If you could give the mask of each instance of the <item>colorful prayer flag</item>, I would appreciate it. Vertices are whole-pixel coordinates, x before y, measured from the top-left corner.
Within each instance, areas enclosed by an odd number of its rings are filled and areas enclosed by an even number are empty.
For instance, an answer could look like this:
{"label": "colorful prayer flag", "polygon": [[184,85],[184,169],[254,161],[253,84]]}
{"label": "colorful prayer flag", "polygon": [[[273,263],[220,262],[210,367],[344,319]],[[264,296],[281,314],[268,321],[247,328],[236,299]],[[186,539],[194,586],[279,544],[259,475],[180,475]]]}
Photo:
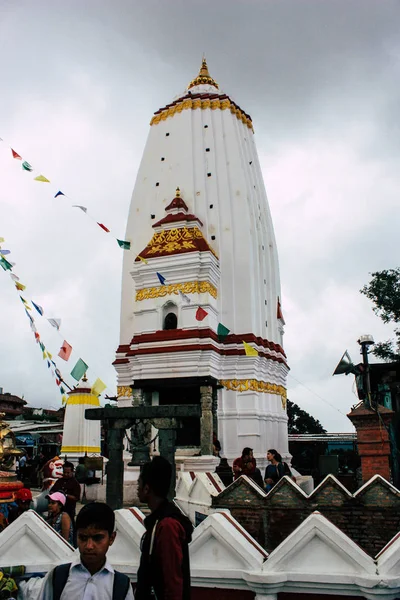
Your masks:
{"label": "colorful prayer flag", "polygon": [[67,402],[67,398],[64,394],[62,397],[62,404],[65,404]]}
{"label": "colorful prayer flag", "polygon": [[254,348],[248,344],[244,341],[243,340],[243,344],[246,356],[258,356],[258,351]]}
{"label": "colorful prayer flag", "polygon": [[22,160],[22,157],[16,152],[11,148],[13,158],[16,159]]}
{"label": "colorful prayer flag", "polygon": [[5,271],[13,269],[12,268],[12,264],[4,258],[5,257],[0,256],[0,265]]}
{"label": "colorful prayer flag", "polygon": [[59,357],[66,361],[68,361],[72,351],[72,347],[68,342],[64,340],[63,345],[62,345],[58,354]]}
{"label": "colorful prayer flag", "polygon": [[139,255],[138,254],[138,258],[141,259],[139,260],[145,264],[148,264],[148,260]]}
{"label": "colorful prayer flag", "polygon": [[224,338],[229,334],[230,330],[221,323],[218,323],[217,331],[217,335],[222,339]]}
{"label": "colorful prayer flag", "polygon": [[38,313],[42,316],[43,316],[44,312],[43,308],[39,305],[36,304],[32,301],[31,300],[32,304]]}
{"label": "colorful prayer flag", "polygon": [[51,364],[49,360],[47,360],[47,367],[50,368],[51,368]]}
{"label": "colorful prayer flag", "polygon": [[48,321],[52,326],[58,330],[60,329],[61,323],[61,319],[51,318],[48,319]]}
{"label": "colorful prayer flag", "polygon": [[43,343],[41,342],[39,342],[39,345],[43,353],[45,351],[45,347]]}
{"label": "colorful prayer flag", "polygon": [[16,289],[20,291],[22,291],[26,289],[26,286],[18,282],[16,282],[15,285]]}
{"label": "colorful prayer flag", "polygon": [[45,182],[49,182],[50,184],[50,180],[48,180],[45,176],[41,175],[38,176],[33,179],[36,181]]}
{"label": "colorful prayer flag", "polygon": [[6,240],[2,237],[0,237],[0,243],[4,243],[5,241]]}
{"label": "colorful prayer flag", "polygon": [[52,359],[52,354],[48,351],[47,350],[47,355],[49,359]]}
{"label": "colorful prayer flag", "polygon": [[25,160],[22,164],[22,169],[27,171],[30,172],[33,170],[32,166],[26,161]]}
{"label": "colorful prayer flag", "polygon": [[10,277],[15,281],[19,281],[19,277],[16,275],[12,273],[10,273]]}
{"label": "colorful prayer flag", "polygon": [[63,195],[61,196],[65,196],[65,194],[61,191],[59,190],[55,195],[54,198],[58,198],[56,197]]}
{"label": "colorful prayer flag", "polygon": [[87,208],[85,206],[79,205],[74,205],[71,207],[75,207],[80,209],[81,210],[85,213],[87,213]]}
{"label": "colorful prayer flag", "polygon": [[100,227],[106,232],[110,232],[110,231],[106,226],[101,223],[97,222],[97,223],[99,226]]}
{"label": "colorful prayer flag", "polygon": [[191,299],[185,294],[180,290],[178,290],[180,296],[185,303],[189,304],[191,303]]}
{"label": "colorful prayer flag", "polygon": [[37,343],[40,339],[40,335],[36,330],[34,333],[34,336],[37,341]]}
{"label": "colorful prayer flag", "polygon": [[198,307],[197,311],[195,316],[196,320],[201,321],[208,315],[208,312],[203,309],[202,307]]}
{"label": "colorful prayer flag", "polygon": [[34,319],[33,318],[27,310],[25,306],[25,312],[27,316],[30,320],[31,322],[31,328],[34,322]]}
{"label": "colorful prayer flag", "polygon": [[61,394],[65,394],[65,390],[62,385],[61,387],[60,385],[60,392]]}
{"label": "colorful prayer flag", "polygon": [[44,361],[47,357],[46,351],[43,351],[43,359]]}
{"label": "colorful prayer flag", "polygon": [[120,247],[125,250],[130,250],[131,244],[129,241],[126,241],[117,239],[117,242]]}
{"label": "colorful prayer flag", "polygon": [[97,378],[93,385],[91,389],[92,394],[98,396],[107,388],[106,384],[99,378]]}
{"label": "colorful prayer flag", "polygon": [[10,250],[2,249],[0,250],[0,254],[4,256],[10,254]]}
{"label": "colorful prayer flag", "polygon": [[165,277],[164,277],[158,272],[156,272],[156,274],[161,284],[161,285],[165,285],[165,281],[166,281]]}
{"label": "colorful prayer flag", "polygon": [[88,366],[80,357],[70,374],[76,381],[80,381],[80,380],[88,369]]}
{"label": "colorful prayer flag", "polygon": [[20,297],[20,298],[23,303],[25,307],[25,309],[30,310],[32,310],[30,306],[28,304],[26,300],[21,296]]}

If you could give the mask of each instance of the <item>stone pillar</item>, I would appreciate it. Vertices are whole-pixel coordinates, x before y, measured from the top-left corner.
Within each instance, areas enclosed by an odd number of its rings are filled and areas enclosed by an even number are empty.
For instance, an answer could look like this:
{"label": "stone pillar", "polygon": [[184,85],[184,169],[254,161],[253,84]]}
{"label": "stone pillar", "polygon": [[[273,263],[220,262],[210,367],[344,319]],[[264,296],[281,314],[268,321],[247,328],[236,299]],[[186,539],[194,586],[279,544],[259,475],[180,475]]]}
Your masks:
{"label": "stone pillar", "polygon": [[200,424],[201,431],[200,436],[201,452],[202,456],[213,455],[213,418],[212,407],[213,399],[211,386],[200,386],[200,398],[202,413]]}
{"label": "stone pillar", "polygon": [[390,481],[390,464],[389,459],[391,452],[389,434],[388,428],[394,414],[392,410],[378,404],[376,410],[368,408],[363,403],[351,411],[347,416],[352,422],[357,432],[357,438],[358,452],[361,459],[362,478],[363,484],[376,474],[380,475],[388,481]]}
{"label": "stone pillar", "polygon": [[[131,461],[128,464],[128,466],[141,466],[150,460],[150,455],[148,443],[150,441],[149,434],[149,430],[151,430],[151,425],[147,420],[137,419],[133,424],[130,430],[131,444],[130,450],[132,455]],[[144,405],[144,395],[142,389],[133,389],[132,406],[140,406]]]}
{"label": "stone pillar", "polygon": [[218,440],[219,438],[218,425],[218,390],[217,388],[213,388],[212,393],[212,404],[213,426],[213,433],[215,433],[217,437]]}
{"label": "stone pillar", "polygon": [[254,600],[277,600],[278,598],[278,594],[257,594]]}
{"label": "stone pillar", "polygon": [[119,509],[123,507],[123,489],[124,473],[123,450],[123,438],[126,431],[122,428],[118,428],[115,423],[108,422],[107,425],[107,435],[109,455],[109,460],[107,464],[106,503],[114,510]]}

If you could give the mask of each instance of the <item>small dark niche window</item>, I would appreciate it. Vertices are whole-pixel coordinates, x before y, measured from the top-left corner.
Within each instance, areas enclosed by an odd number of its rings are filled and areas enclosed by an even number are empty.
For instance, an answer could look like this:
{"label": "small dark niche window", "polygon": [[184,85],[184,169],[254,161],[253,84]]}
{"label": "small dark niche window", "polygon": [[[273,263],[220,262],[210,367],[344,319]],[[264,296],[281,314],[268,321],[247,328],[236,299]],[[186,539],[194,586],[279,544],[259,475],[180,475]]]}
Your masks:
{"label": "small dark niche window", "polygon": [[171,134],[168,132],[165,134],[166,136],[167,137]]}
{"label": "small dark niche window", "polygon": [[177,317],[174,313],[170,312],[165,316],[163,329],[166,330],[170,330],[177,329]]}
{"label": "small dark niche window", "polygon": [[256,186],[254,184],[254,189],[256,189]]}
{"label": "small dark niche window", "polygon": [[215,240],[216,238],[215,234],[214,236],[213,234],[211,237],[211,240]]}
{"label": "small dark niche window", "polygon": [[210,204],[209,207],[211,210],[213,208],[213,204]]}
{"label": "small dark niche window", "polygon": [[211,172],[207,173],[207,176],[210,177],[211,177]]}
{"label": "small dark niche window", "polygon": [[210,148],[206,148],[205,150],[206,152],[210,152]]}
{"label": "small dark niche window", "polygon": [[264,250],[265,249],[263,244],[262,246],[262,250]]}
{"label": "small dark niche window", "polygon": [[161,157],[161,161],[165,161],[165,158],[163,157]]}
{"label": "small dark niche window", "polygon": [[264,284],[266,284],[266,279],[264,279]]}
{"label": "small dark niche window", "polygon": [[155,219],[155,214],[151,214],[151,219]]}
{"label": "small dark niche window", "polygon": [[159,182],[156,182],[155,186],[158,187],[159,186]]}
{"label": "small dark niche window", "polygon": [[266,327],[268,327],[268,323],[266,320],[265,323]]}
{"label": "small dark niche window", "polygon": [[252,165],[252,161],[251,162],[250,160],[249,165]]}
{"label": "small dark niche window", "polygon": [[265,300],[265,305],[267,305],[267,300]]}
{"label": "small dark niche window", "polygon": [[204,128],[208,128],[208,125],[204,125]]}

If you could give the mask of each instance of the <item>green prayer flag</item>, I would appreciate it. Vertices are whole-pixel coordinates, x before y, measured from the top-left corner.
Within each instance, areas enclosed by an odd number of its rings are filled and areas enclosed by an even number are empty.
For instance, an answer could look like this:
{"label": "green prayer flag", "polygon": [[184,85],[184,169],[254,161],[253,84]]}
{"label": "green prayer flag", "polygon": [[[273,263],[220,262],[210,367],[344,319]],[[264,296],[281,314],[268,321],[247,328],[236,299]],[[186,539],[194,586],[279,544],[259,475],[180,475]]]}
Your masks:
{"label": "green prayer flag", "polygon": [[80,357],[70,374],[75,380],[80,381],[80,380],[83,376],[88,368],[88,366]]}
{"label": "green prayer flag", "polygon": [[0,256],[0,264],[3,269],[3,270],[7,271],[8,270],[12,270],[12,266],[10,262],[9,262],[2,256]]}
{"label": "green prayer flag", "polygon": [[30,172],[33,170],[32,166],[26,161],[25,160],[22,164],[22,168],[27,171]]}
{"label": "green prayer flag", "polygon": [[221,323],[218,323],[217,331],[217,335],[221,338],[223,338],[227,336],[230,332],[230,330]]}
{"label": "green prayer flag", "polygon": [[131,243],[128,241],[121,240],[117,239],[117,242],[120,247],[125,250],[130,250]]}

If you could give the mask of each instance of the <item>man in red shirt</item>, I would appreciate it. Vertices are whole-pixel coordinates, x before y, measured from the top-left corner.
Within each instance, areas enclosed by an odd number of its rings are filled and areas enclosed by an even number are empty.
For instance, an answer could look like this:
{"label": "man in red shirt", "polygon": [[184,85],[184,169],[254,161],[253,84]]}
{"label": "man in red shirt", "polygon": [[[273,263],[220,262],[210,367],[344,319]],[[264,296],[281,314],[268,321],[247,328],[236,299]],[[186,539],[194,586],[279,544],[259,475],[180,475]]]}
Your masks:
{"label": "man in red shirt", "polygon": [[238,479],[242,475],[246,475],[252,477],[256,470],[256,460],[253,455],[253,448],[245,447],[242,452],[242,456],[234,460],[233,464],[234,480]]}
{"label": "man in red shirt", "polygon": [[159,600],[190,600],[190,572],[188,544],[191,540],[193,527],[188,518],[184,516],[178,508],[167,499],[172,473],[172,468],[169,462],[161,456],[157,456],[143,466],[138,482],[138,496],[140,501],[148,504],[151,513],[144,521],[146,531],[142,539],[142,552],[140,564],[137,576],[137,584],[135,594],[135,600],[148,600],[152,598]]}

